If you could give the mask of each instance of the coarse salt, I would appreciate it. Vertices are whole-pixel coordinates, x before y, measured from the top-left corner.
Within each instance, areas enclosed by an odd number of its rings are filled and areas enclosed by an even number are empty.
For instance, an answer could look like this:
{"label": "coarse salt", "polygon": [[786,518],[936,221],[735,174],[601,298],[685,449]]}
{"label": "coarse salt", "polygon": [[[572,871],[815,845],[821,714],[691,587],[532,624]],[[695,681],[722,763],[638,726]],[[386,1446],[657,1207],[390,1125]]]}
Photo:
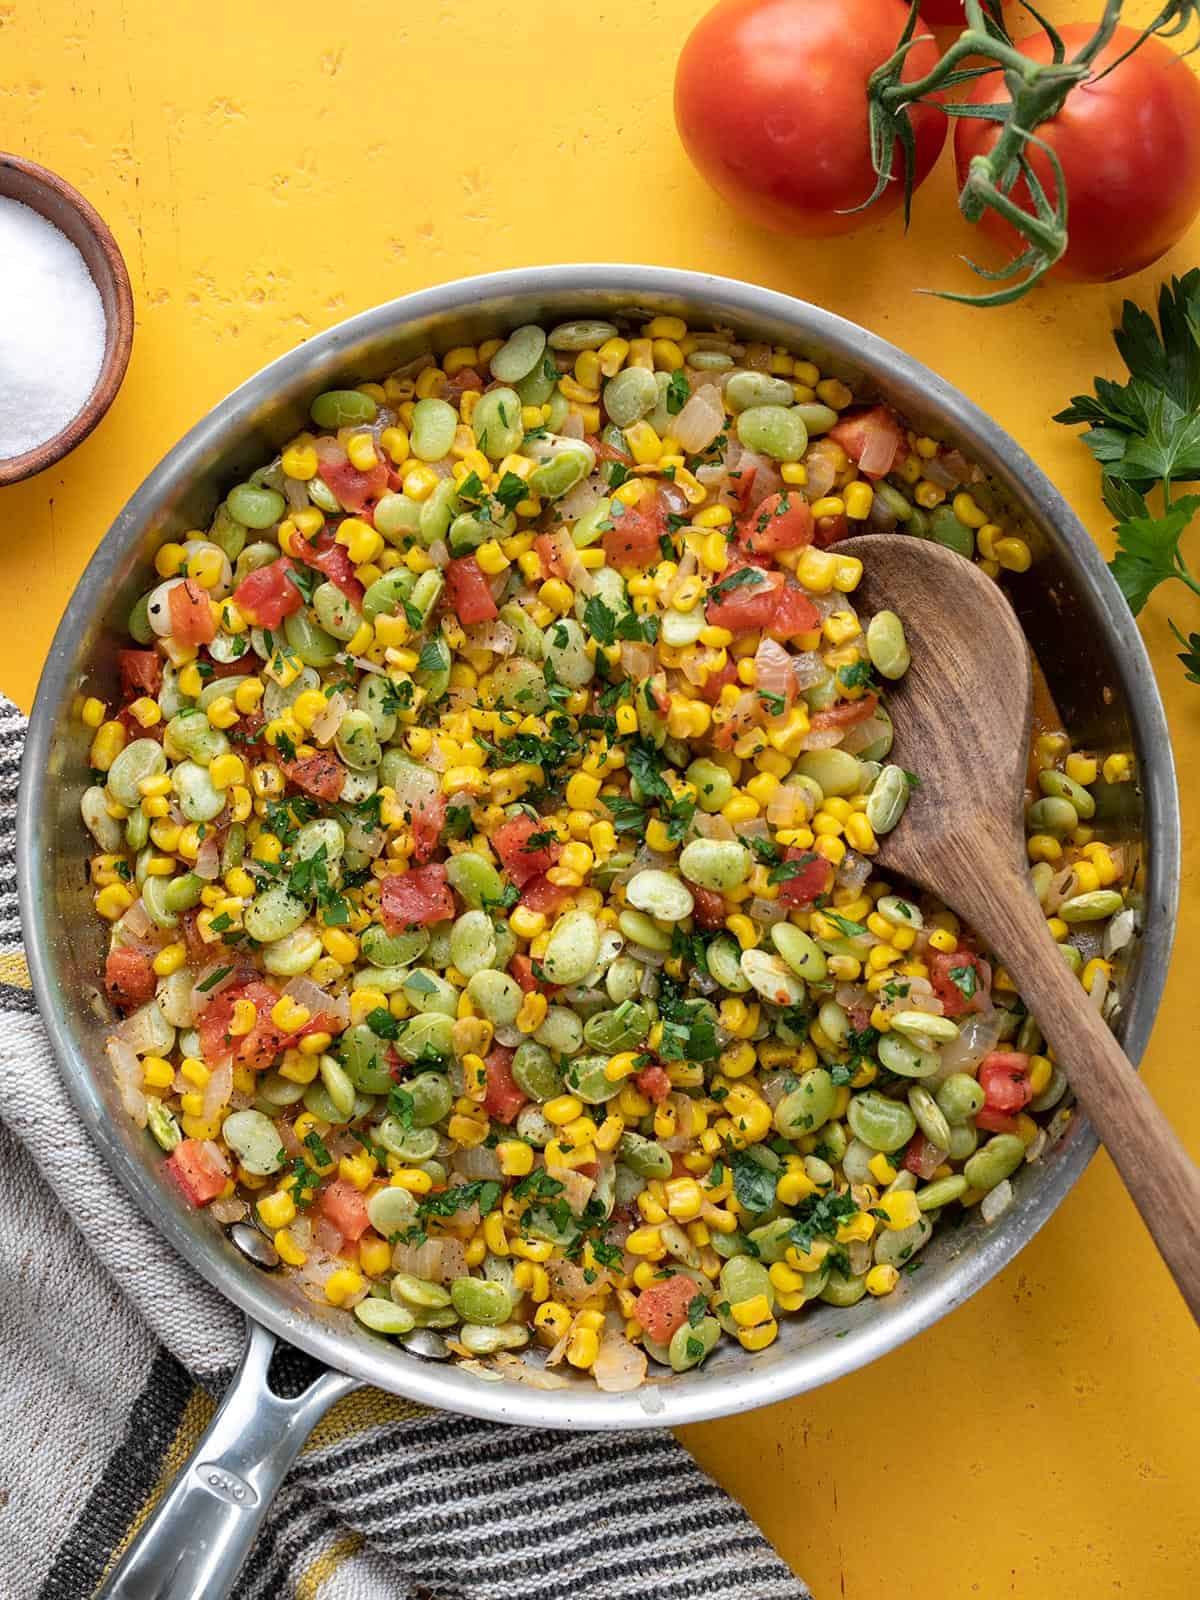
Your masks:
{"label": "coarse salt", "polygon": [[54,437],[81,411],[97,381],[104,355],[106,324],[100,295],[80,252],[66,236],[32,208],[6,197],[0,197],[0,460],[16,457]]}

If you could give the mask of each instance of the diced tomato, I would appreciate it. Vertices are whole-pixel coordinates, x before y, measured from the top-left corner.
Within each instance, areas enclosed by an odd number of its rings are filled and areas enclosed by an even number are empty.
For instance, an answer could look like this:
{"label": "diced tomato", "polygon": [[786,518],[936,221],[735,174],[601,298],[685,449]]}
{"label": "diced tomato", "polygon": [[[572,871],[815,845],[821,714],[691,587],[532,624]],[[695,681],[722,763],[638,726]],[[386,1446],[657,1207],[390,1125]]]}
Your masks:
{"label": "diced tomato", "polygon": [[[774,617],[778,602],[778,593],[783,584],[782,574],[775,572],[767,573],[747,562],[732,562],[714,587],[715,599],[709,598],[706,608],[706,619],[709,625],[723,627],[734,633],[768,627]],[[748,577],[738,576],[748,572],[756,575]]]}
{"label": "diced tomato", "polygon": [[473,554],[450,561],[445,569],[447,598],[450,609],[460,622],[466,625],[497,618],[498,610],[490,590],[487,579]]}
{"label": "diced tomato", "polygon": [[566,578],[566,571],[557,539],[554,534],[547,532],[537,536],[534,541],[534,548],[541,562],[544,576],[548,577]]}
{"label": "diced tomato", "polygon": [[414,858],[419,864],[428,861],[437,845],[446,816],[447,804],[445,795],[440,790],[422,796],[413,803],[411,810],[411,821],[414,843]]}
{"label": "diced tomato", "polygon": [[547,833],[547,825],[544,820],[521,813],[498,826],[490,839],[505,870],[520,888],[532,879],[545,874],[557,862],[562,848],[556,841],[529,849],[528,844],[530,837]]}
{"label": "diced tomato", "polygon": [[507,969],[524,993],[540,991],[544,987],[533,973],[533,963],[531,958],[524,954],[514,954]]}
{"label": "diced tomato", "polygon": [[985,1109],[1010,1114],[1020,1111],[1034,1097],[1030,1081],[1030,1060],[1027,1053],[1013,1051],[994,1051],[984,1058],[978,1070],[978,1082],[985,1092]]}
{"label": "diced tomato", "polygon": [[[233,593],[233,601],[251,624],[266,629],[278,629],[285,617],[299,611],[305,602],[301,590],[286,576],[296,565],[286,556],[246,574]],[[239,672],[246,670],[238,663]]]}
{"label": "diced tomato", "polygon": [[127,1010],[145,1004],[153,998],[157,980],[149,957],[141,951],[128,946],[114,946],[108,953],[105,971],[105,989],[115,1005]]}
{"label": "diced tomato", "polygon": [[487,1090],[483,1104],[490,1117],[506,1124],[511,1124],[528,1098],[519,1087],[512,1075],[511,1067],[515,1052],[511,1049],[496,1044],[485,1059]]}
{"label": "diced tomato", "polygon": [[881,405],[868,410],[844,416],[829,431],[828,437],[840,445],[866,476],[877,479],[885,476],[893,469],[904,442],[904,431],[895,414],[887,406]]}
{"label": "diced tomato", "polygon": [[685,1274],[678,1274],[659,1282],[653,1283],[639,1294],[634,1306],[634,1315],[648,1337],[660,1344],[667,1344],[676,1330],[687,1322],[689,1306],[701,1292],[694,1280]]}
{"label": "diced tomato", "polygon": [[758,553],[770,553],[780,550],[801,548],[810,544],[813,537],[813,515],[807,502],[798,493],[786,491],[768,496],[750,513],[743,518],[739,526],[738,539],[745,547]]}
{"label": "diced tomato", "polygon": [[[460,369],[446,380],[441,396],[453,405],[457,405],[463,394],[471,390],[480,391],[485,389],[485,380],[470,366]],[[496,383],[486,385],[487,389],[496,387]]]}
{"label": "diced tomato", "polygon": [[176,1147],[164,1165],[165,1172],[177,1186],[189,1204],[198,1207],[210,1202],[225,1188],[227,1176],[218,1165],[203,1141],[184,1138]]}
{"label": "diced tomato", "polygon": [[784,861],[795,863],[798,869],[794,874],[782,879],[779,884],[779,901],[783,906],[807,906],[829,891],[833,876],[833,866],[824,856],[789,845],[784,852]]}
{"label": "diced tomato", "polygon": [[356,608],[361,608],[365,593],[364,587],[354,574],[354,567],[346,548],[337,542],[335,532],[327,526],[321,529],[313,540],[295,538],[293,546],[296,556],[306,564],[318,570],[344,594]]}
{"label": "diced tomato", "polygon": [[133,714],[128,704],[117,712],[114,719],[121,724],[130,740],[149,738],[161,743],[165,725],[161,720],[149,727],[144,727]]}
{"label": "diced tomato", "polygon": [[782,639],[815,632],[821,627],[820,614],[808,595],[797,585],[786,581],[779,593],[774,615],[766,626],[766,632],[771,636]]}
{"label": "diced tomato", "polygon": [[993,1133],[1017,1133],[1019,1125],[1016,1116],[985,1105],[975,1116],[975,1125],[978,1130]]}
{"label": "diced tomato", "polygon": [[738,679],[738,662],[731,657],[722,668],[714,672],[710,672],[699,692],[702,698],[710,704],[716,704],[720,696],[721,689],[728,683],[736,683]]}
{"label": "diced tomato", "polygon": [[127,699],[145,695],[156,698],[162,686],[163,672],[163,660],[155,650],[137,650],[123,649],[118,651],[117,660],[122,692]]}
{"label": "diced tomato", "polygon": [[342,1234],[345,1240],[352,1242],[357,1241],[369,1224],[365,1199],[358,1189],[346,1179],[338,1178],[324,1187],[320,1194],[318,1202],[321,1212]]}
{"label": "diced tomato", "polygon": [[[218,1011],[221,1034],[216,1040],[216,1058],[229,1054],[231,1049],[236,1060],[256,1071],[266,1069],[298,1037],[280,1028],[272,1020],[271,1013],[280,996],[265,983],[255,980],[241,986],[232,986],[223,992],[201,1017],[199,1024],[202,1044],[208,1060],[205,1025],[211,1012]],[[237,1037],[230,1036],[228,1031],[234,1005],[238,999],[247,999],[256,1007],[256,1021],[248,1033]],[[215,1018],[210,1026],[214,1036],[219,1022]]]}
{"label": "diced tomato", "polygon": [[813,712],[810,717],[810,726],[813,730],[848,729],[866,720],[874,713],[878,703],[878,694],[868,694],[860,699],[842,701],[827,709]]}
{"label": "diced tomato", "polygon": [[206,1063],[212,1064],[232,1055],[235,1043],[229,1032],[229,1027],[233,1013],[233,1003],[239,991],[235,988],[225,990],[208,1004],[197,1020],[196,1024],[200,1039],[202,1054]]}
{"label": "diced tomato", "polygon": [[660,536],[666,533],[666,510],[661,498],[656,494],[641,501],[634,507],[626,507],[618,514],[620,502],[613,502],[613,527],[604,534],[602,543],[608,563],[615,567],[645,567],[663,559]]}
{"label": "diced tomato", "polygon": [[908,1144],[904,1158],[904,1167],[924,1181],[928,1181],[936,1170],[944,1161],[946,1152],[936,1146],[922,1133],[918,1132]]}
{"label": "diced tomato", "polygon": [[991,972],[990,965],[972,951],[961,947],[952,952],[929,950],[925,957],[930,967],[930,981],[936,996],[942,1002],[945,1015],[952,1018],[966,1014],[983,1012],[990,1008]]}
{"label": "diced tomato", "polygon": [[346,778],[346,769],[336,756],[329,752],[321,752],[305,759],[288,761],[280,759],[279,764],[290,781],[306,793],[324,802],[334,802],[340,797]]}
{"label": "diced tomato", "polygon": [[721,893],[690,884],[690,888],[695,902],[694,912],[697,922],[706,929],[715,929],[723,926],[725,919],[724,897]]}
{"label": "diced tomato", "polygon": [[742,509],[747,507],[756,477],[759,469],[757,463],[749,466],[742,466],[736,473],[730,474],[733,481],[732,492]]}
{"label": "diced tomato", "polygon": [[209,599],[205,590],[192,579],[186,579],[174,585],[168,593],[172,636],[177,644],[192,645],[206,644],[214,638],[216,630]]}
{"label": "diced tomato", "polygon": [[380,461],[367,472],[359,471],[348,460],[340,462],[321,461],[318,474],[347,512],[360,513],[369,502],[378,499],[387,489],[388,471],[386,464]]}
{"label": "diced tomato", "polygon": [[671,1083],[666,1071],[661,1066],[651,1065],[641,1070],[637,1075],[636,1081],[639,1090],[655,1103],[661,1103],[671,1093]]}
{"label": "diced tomato", "polygon": [[585,441],[592,449],[598,463],[621,462],[629,465],[632,459],[628,451],[610,443],[600,437],[590,434],[585,437]]}
{"label": "diced tomato", "polygon": [[521,890],[520,904],[532,912],[549,913],[556,911],[571,894],[571,890],[554,884],[546,876],[542,875],[528,881]]}
{"label": "diced tomato", "polygon": [[431,863],[398,875],[390,875],[382,880],[380,914],[385,927],[389,933],[442,920],[454,916],[454,898],[447,881],[445,867],[440,863]]}
{"label": "diced tomato", "polygon": [[814,543],[820,548],[826,549],[846,538],[850,532],[849,520],[843,512],[834,516],[828,516],[817,519],[814,530]]}

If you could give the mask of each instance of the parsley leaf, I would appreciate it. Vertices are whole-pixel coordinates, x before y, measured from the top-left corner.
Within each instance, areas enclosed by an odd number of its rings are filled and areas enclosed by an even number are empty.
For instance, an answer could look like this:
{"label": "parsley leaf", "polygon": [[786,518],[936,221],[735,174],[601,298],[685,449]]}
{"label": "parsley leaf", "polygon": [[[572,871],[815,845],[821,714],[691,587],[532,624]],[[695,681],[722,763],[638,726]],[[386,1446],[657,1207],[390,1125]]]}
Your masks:
{"label": "parsley leaf", "polygon": [[505,471],[495,491],[495,497],[507,512],[512,512],[520,501],[527,497],[528,491],[524,481],[512,471]]}
{"label": "parsley leaf", "polygon": [[796,1248],[803,1253],[809,1252],[816,1237],[834,1237],[839,1225],[858,1213],[859,1208],[850,1194],[825,1193],[808,1195],[796,1208],[796,1217],[789,1231],[788,1237]]}
{"label": "parsley leaf", "polygon": [[977,989],[977,979],[976,968],[972,963],[965,966],[949,968],[950,979],[966,1000],[973,999]]}
{"label": "parsley leaf", "polygon": [[387,1007],[378,1007],[366,1015],[367,1027],[379,1038],[393,1041],[399,1038],[405,1023],[395,1017]]}
{"label": "parsley leaf", "polygon": [[678,414],[683,408],[690,396],[690,386],[684,370],[680,368],[671,373],[665,396],[667,411],[673,415]]}
{"label": "parsley leaf", "polygon": [[1153,590],[1168,578],[1179,577],[1188,582],[1187,571],[1179,547],[1180,538],[1200,507],[1200,496],[1188,495],[1176,500],[1161,517],[1145,516],[1127,518],[1117,525],[1117,551],[1109,566],[1135,616],[1143,608]]}
{"label": "parsley leaf", "polygon": [[723,578],[710,589],[708,599],[713,600],[720,600],[733,590],[746,584],[765,581],[765,574],[754,566],[746,566],[737,569]]}
{"label": "parsley leaf", "polygon": [[769,1209],[775,1201],[777,1179],[773,1172],[761,1164],[747,1151],[732,1151],[729,1158],[734,1180],[734,1191],[739,1204],[753,1212],[763,1212]]}
{"label": "parsley leaf", "polygon": [[1200,633],[1194,632],[1185,637],[1173,621],[1169,623],[1178,642],[1184,646],[1184,651],[1179,654],[1177,658],[1184,666],[1186,675],[1189,681],[1200,684]]}

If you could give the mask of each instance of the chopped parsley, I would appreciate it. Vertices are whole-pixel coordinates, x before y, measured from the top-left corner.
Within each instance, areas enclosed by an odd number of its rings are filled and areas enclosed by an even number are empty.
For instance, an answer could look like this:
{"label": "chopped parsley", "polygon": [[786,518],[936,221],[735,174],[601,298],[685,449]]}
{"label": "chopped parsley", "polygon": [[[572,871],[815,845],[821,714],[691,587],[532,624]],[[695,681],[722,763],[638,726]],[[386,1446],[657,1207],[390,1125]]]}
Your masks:
{"label": "chopped parsley", "polygon": [[671,373],[665,394],[666,408],[671,415],[678,414],[683,408],[690,396],[690,386],[684,370],[680,368]]}

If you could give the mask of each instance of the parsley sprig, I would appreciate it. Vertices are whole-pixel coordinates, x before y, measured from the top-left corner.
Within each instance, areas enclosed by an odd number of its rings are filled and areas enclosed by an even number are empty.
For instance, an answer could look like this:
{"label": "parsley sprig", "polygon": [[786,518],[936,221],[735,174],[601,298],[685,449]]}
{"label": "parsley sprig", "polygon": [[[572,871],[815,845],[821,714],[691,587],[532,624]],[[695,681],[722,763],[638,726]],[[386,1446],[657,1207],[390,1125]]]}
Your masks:
{"label": "parsley sprig", "polygon": [[[1127,383],[1096,377],[1093,395],[1076,395],[1054,421],[1085,424],[1084,441],[1101,468],[1103,501],[1115,518],[1117,546],[1110,568],[1135,616],[1159,585],[1176,578],[1200,598],[1200,581],[1193,575],[1179,546],[1200,508],[1200,494],[1172,495],[1172,485],[1200,479],[1200,269],[1192,269],[1182,279],[1174,278],[1160,286],[1157,327],[1151,313],[1127,300],[1113,338],[1131,376]],[[1183,649],[1179,656],[1189,680],[1200,684],[1200,633],[1185,634],[1172,620],[1169,624]]]}

